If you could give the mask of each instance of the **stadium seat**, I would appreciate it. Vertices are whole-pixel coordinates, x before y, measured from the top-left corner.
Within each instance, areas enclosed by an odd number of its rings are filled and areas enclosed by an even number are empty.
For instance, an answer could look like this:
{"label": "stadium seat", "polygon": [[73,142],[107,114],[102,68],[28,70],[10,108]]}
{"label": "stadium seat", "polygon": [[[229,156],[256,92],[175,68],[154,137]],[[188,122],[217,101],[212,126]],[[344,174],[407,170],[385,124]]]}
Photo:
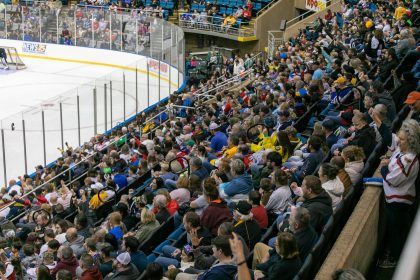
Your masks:
{"label": "stadium seat", "polygon": [[156,247],[153,251],[154,254],[158,255],[162,254],[162,248],[167,245],[170,245],[171,243],[171,241],[170,240],[166,240],[164,241]]}
{"label": "stadium seat", "polygon": [[185,229],[184,228],[180,226],[181,227],[179,227],[173,232],[168,236],[168,240],[174,241],[178,240],[181,235],[185,232]]}
{"label": "stadium seat", "polygon": [[262,4],[257,2],[256,2],[253,8],[254,11],[259,12],[257,11],[261,10],[262,6]]}
{"label": "stadium seat", "polygon": [[194,11],[199,9],[199,4],[197,3],[193,3],[191,6],[191,11]]}
{"label": "stadium seat", "polygon": [[237,1],[233,0],[231,1],[230,1],[228,6],[232,8],[236,8],[237,6]]}
{"label": "stadium seat", "polygon": [[306,258],[305,261],[302,266],[298,273],[293,279],[294,280],[303,280],[312,279],[310,276],[310,274],[313,262],[313,257],[311,252]]}

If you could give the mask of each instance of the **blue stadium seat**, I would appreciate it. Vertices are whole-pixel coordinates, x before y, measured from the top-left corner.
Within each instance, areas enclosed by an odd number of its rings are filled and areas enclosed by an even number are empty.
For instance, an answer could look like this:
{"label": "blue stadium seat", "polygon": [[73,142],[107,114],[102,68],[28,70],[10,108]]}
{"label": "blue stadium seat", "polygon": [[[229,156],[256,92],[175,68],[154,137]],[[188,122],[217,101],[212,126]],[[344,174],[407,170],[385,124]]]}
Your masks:
{"label": "blue stadium seat", "polygon": [[167,8],[171,10],[175,9],[174,8],[174,3],[172,2],[168,2],[167,4]]}
{"label": "blue stadium seat", "polygon": [[223,0],[223,5],[225,6],[229,6],[230,0]]}
{"label": "blue stadium seat", "polygon": [[256,2],[253,8],[254,11],[258,11],[261,10],[262,6],[262,4],[257,2],[257,4]]}
{"label": "blue stadium seat", "polygon": [[153,251],[153,253],[158,255],[162,254],[162,248],[167,245],[170,245],[171,243],[171,241],[170,240],[166,240],[164,241],[156,247]]}
{"label": "blue stadium seat", "polygon": [[199,9],[198,9],[200,12],[205,10],[205,5],[199,5]]}
{"label": "blue stadium seat", "polygon": [[233,9],[231,8],[227,8],[226,11],[226,15],[229,15],[233,14]]}
{"label": "blue stadium seat", "polygon": [[222,15],[226,13],[226,7],[220,7],[219,13]]}
{"label": "blue stadium seat", "polygon": [[153,253],[151,253],[151,254],[147,256],[147,259],[148,263],[154,262],[156,259],[156,255]]}
{"label": "blue stadium seat", "polygon": [[229,2],[229,7],[234,8],[238,7],[237,6],[237,1],[235,0],[233,0]]}
{"label": "blue stadium seat", "polygon": [[224,2],[224,0],[217,0],[217,4],[218,6],[222,6]]}
{"label": "blue stadium seat", "polygon": [[217,17],[213,18],[213,24],[217,25],[220,24],[221,24],[221,23],[223,20],[224,19],[220,17]]}
{"label": "blue stadium seat", "polygon": [[198,10],[199,10],[199,4],[197,3],[193,3],[191,6],[191,11]]}
{"label": "blue stadium seat", "polygon": [[178,228],[173,232],[169,235],[167,239],[170,240],[174,240],[172,241],[178,240],[178,239],[185,230],[183,227],[180,227]]}

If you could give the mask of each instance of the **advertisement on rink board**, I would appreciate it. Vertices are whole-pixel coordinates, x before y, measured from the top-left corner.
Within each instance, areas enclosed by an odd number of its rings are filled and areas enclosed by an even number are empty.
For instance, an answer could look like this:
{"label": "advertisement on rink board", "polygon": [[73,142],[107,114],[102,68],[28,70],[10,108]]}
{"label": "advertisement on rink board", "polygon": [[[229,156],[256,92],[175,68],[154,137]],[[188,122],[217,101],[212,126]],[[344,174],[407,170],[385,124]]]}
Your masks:
{"label": "advertisement on rink board", "polygon": [[45,55],[46,50],[47,48],[47,44],[28,42],[23,42],[22,47],[22,52],[25,53],[29,53]]}
{"label": "advertisement on rink board", "polygon": [[320,11],[324,10],[326,7],[326,0],[306,0],[306,9],[317,12]]}
{"label": "advertisement on rink board", "polygon": [[152,58],[148,58],[149,71],[154,73],[159,74],[159,67],[160,69],[160,75],[164,77],[168,77],[169,67],[169,65],[165,63],[161,62],[159,64],[159,61]]}

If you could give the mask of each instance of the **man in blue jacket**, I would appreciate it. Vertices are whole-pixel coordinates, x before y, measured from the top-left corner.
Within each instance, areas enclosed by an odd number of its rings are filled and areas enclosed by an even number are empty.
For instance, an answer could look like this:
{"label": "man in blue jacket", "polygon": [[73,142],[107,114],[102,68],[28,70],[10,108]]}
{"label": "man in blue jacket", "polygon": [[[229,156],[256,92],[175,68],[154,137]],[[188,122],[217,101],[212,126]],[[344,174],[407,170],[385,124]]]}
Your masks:
{"label": "man in blue jacket", "polygon": [[139,241],[134,237],[132,236],[128,236],[123,239],[122,246],[122,250],[128,252],[130,255],[131,259],[131,263],[135,265],[139,272],[145,271],[148,264],[147,257],[144,253],[144,252],[138,250],[138,249],[140,245]]}
{"label": "man in blue jacket", "polygon": [[213,250],[213,255],[217,260],[210,269],[205,272],[198,277],[198,280],[214,280],[229,279],[233,279],[237,271],[237,266],[233,259],[233,255],[230,247],[229,240],[230,236],[218,236],[212,240]]}
{"label": "man in blue jacket", "polygon": [[297,168],[293,168],[289,171],[293,172],[293,179],[299,183],[302,182],[303,178],[307,175],[311,175],[316,169],[319,163],[322,163],[324,155],[321,149],[322,141],[319,137],[315,136],[311,136],[308,141],[308,149],[311,153],[303,160],[303,165]]}
{"label": "man in blue jacket", "polygon": [[234,159],[230,164],[231,170],[233,177],[233,179],[222,188],[226,196],[231,197],[236,195],[241,194],[247,195],[253,188],[251,176],[245,173],[245,165],[242,160],[238,159]]}

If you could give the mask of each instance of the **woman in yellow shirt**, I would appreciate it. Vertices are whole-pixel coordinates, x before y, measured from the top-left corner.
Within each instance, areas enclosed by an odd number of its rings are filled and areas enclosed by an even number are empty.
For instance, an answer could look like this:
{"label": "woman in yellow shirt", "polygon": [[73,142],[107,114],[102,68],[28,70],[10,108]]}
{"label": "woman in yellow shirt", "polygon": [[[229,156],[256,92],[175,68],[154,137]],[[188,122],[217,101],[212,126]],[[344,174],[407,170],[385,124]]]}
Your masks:
{"label": "woman in yellow shirt", "polygon": [[288,137],[286,132],[282,131],[277,132],[273,132],[270,136],[266,136],[261,132],[260,137],[261,141],[257,144],[251,144],[251,152],[257,152],[263,149],[270,149],[279,153],[282,157],[282,162],[286,162],[290,155],[291,156],[293,152],[293,148],[291,143]]}

